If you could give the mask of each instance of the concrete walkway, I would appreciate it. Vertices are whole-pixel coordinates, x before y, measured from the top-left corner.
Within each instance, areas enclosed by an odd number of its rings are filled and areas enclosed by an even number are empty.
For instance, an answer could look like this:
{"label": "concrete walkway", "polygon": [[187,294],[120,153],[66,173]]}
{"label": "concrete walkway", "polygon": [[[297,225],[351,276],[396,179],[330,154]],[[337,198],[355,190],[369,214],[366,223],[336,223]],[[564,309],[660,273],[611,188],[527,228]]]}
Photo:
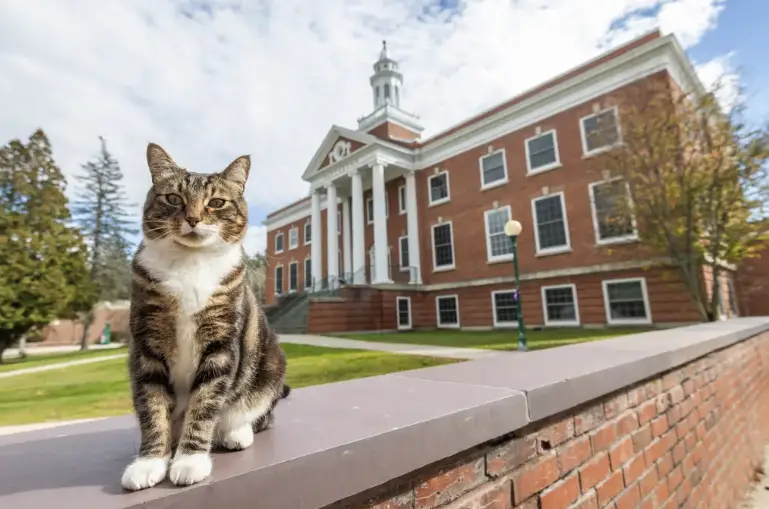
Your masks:
{"label": "concrete walkway", "polygon": [[91,418],[74,420],[45,422],[22,425],[6,426],[0,428],[0,435],[7,435],[43,429],[54,428],[60,426],[93,421],[98,420],[105,419],[108,417],[102,417],[98,418]]}
{"label": "concrete walkway", "polygon": [[[284,334],[279,336],[279,342],[308,345],[330,348],[368,350],[388,352],[392,353],[471,360],[501,355],[508,355],[514,352],[467,348],[420,345],[397,343],[381,343],[373,341],[365,341],[315,335]],[[377,337],[372,334],[372,338]]]}
{"label": "concrete walkway", "polygon": [[87,364],[125,357],[129,354],[125,353],[119,353],[121,354],[106,355],[102,356],[64,362],[31,367],[4,372],[0,372],[0,379],[40,372],[65,368],[78,365]]}
{"label": "concrete walkway", "polygon": [[[33,344],[28,344],[25,350],[26,354],[30,356],[42,354],[51,354],[75,352],[80,350],[80,345],[58,345],[36,346]],[[125,345],[118,343],[111,343],[107,345],[95,344],[89,345],[88,351],[107,350],[118,348]],[[8,348],[3,354],[3,358],[6,359],[15,358],[19,356],[19,352],[18,348]]]}

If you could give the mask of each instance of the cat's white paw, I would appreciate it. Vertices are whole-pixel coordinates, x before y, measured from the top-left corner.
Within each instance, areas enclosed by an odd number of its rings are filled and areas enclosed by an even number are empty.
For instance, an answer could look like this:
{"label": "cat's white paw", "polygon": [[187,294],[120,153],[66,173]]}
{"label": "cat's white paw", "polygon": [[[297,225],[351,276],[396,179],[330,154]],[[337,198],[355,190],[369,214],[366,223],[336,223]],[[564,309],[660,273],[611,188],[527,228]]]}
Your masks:
{"label": "cat's white paw", "polygon": [[164,479],[166,475],[168,466],[168,458],[148,457],[138,457],[132,463],[128,465],[123,474],[121,481],[122,486],[127,489],[134,491],[152,487]]}
{"label": "cat's white paw", "polygon": [[204,479],[210,475],[212,471],[212,461],[209,453],[196,453],[187,455],[179,455],[175,457],[171,464],[169,476],[170,480],[176,485],[188,485],[196,483]]}
{"label": "cat's white paw", "polygon": [[249,424],[230,431],[223,435],[221,441],[221,445],[226,449],[232,451],[240,450],[248,448],[254,442],[254,436],[252,426]]}

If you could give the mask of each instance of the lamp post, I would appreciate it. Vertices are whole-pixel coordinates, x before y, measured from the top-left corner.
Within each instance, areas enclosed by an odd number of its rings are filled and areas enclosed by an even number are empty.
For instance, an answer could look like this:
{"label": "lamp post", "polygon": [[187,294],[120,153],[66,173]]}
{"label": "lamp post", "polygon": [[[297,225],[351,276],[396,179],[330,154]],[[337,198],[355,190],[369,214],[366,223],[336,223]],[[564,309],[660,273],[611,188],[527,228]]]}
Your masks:
{"label": "lamp post", "polygon": [[510,238],[512,244],[514,273],[515,279],[515,294],[517,309],[518,333],[519,331],[517,349],[519,351],[528,351],[525,333],[525,327],[522,308],[522,301],[520,293],[520,285],[518,261],[517,240],[522,230],[522,226],[520,222],[511,219],[505,224],[504,231],[506,235]]}

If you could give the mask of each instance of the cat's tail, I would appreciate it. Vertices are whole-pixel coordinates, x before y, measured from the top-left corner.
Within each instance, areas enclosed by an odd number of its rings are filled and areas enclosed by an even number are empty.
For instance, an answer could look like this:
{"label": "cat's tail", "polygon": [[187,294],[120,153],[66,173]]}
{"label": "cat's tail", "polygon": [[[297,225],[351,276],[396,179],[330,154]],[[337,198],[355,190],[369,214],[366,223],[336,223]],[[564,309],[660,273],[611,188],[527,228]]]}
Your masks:
{"label": "cat's tail", "polygon": [[291,387],[287,384],[284,383],[281,397],[282,399],[287,397],[290,393],[291,391]]}

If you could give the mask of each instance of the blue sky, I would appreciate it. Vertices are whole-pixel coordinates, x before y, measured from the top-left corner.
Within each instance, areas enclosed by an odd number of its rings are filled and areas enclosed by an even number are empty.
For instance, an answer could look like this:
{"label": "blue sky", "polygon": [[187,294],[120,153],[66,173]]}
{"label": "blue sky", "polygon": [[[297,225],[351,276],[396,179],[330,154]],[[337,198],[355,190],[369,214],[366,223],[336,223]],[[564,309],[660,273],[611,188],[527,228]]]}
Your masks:
{"label": "blue sky", "polygon": [[69,178],[98,150],[98,136],[104,136],[125,172],[128,196],[140,205],[150,182],[144,158],[147,141],[159,142],[182,165],[193,171],[219,171],[240,154],[252,154],[252,171],[246,189],[252,219],[246,249],[253,252],[263,249],[267,235],[260,223],[268,213],[306,195],[308,185],[299,178],[332,123],[354,128],[357,119],[373,109],[368,78],[384,37],[406,76],[401,106],[420,116],[428,136],[653,28],[677,35],[706,82],[722,72],[744,84],[753,121],[769,116],[769,63],[762,53],[767,37],[760,21],[769,19],[769,0],[324,0],[113,0],[105,3],[86,0],[1,0],[0,11],[0,100],[3,105],[0,139],[25,138],[38,127],[45,129],[52,141],[57,162]]}

